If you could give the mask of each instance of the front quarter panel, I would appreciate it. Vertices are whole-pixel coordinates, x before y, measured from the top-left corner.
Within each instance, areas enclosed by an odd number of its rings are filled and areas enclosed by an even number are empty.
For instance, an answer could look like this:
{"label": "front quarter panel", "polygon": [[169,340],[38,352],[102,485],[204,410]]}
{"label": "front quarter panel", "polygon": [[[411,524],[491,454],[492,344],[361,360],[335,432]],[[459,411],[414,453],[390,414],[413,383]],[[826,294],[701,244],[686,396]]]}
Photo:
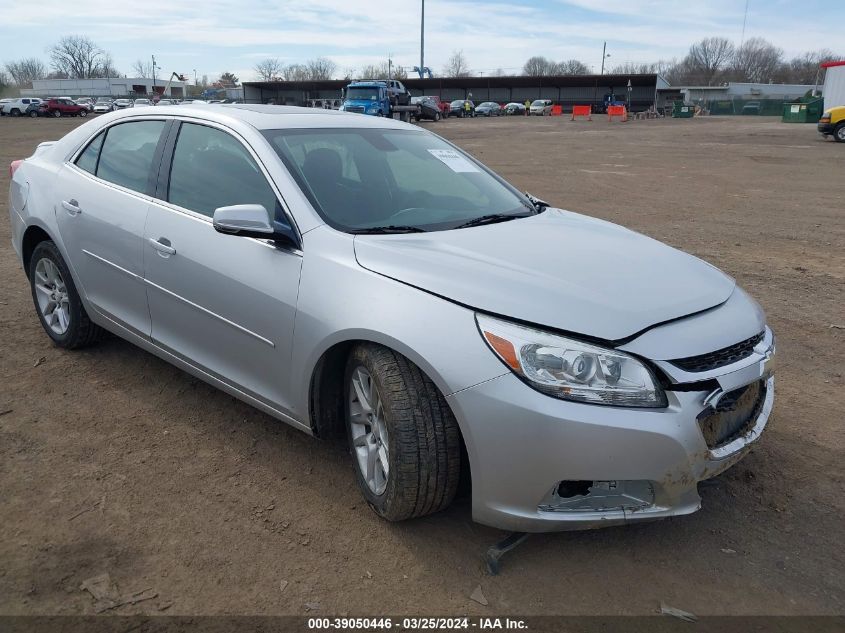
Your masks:
{"label": "front quarter panel", "polygon": [[313,370],[321,356],[334,345],[348,341],[363,340],[385,345],[406,356],[428,375],[445,396],[508,372],[487,347],[478,332],[473,311],[412,287],[364,269],[356,262],[354,254],[354,237],[324,226],[308,233],[305,237],[303,265],[295,329],[292,365],[297,371],[292,372],[292,390],[297,399],[295,413],[299,419],[307,419],[309,387]]}

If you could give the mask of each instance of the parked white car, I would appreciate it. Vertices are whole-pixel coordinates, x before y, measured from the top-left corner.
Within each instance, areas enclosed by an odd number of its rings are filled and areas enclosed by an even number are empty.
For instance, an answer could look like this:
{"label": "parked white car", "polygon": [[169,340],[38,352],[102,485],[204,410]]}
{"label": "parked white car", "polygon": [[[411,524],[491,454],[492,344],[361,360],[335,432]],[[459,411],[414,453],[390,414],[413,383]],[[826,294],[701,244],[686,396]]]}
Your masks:
{"label": "parked white car", "polygon": [[114,101],[113,108],[116,110],[124,109],[128,108],[132,108],[134,104],[133,101],[127,98],[122,98]]}
{"label": "parked white car", "polygon": [[19,98],[11,99],[2,105],[2,114],[13,116],[21,116],[25,115],[30,105],[34,105],[38,106],[41,102],[41,98],[28,98]]}
{"label": "parked white car", "polygon": [[104,113],[112,111],[114,107],[113,101],[109,99],[98,99],[93,108],[93,113]]}

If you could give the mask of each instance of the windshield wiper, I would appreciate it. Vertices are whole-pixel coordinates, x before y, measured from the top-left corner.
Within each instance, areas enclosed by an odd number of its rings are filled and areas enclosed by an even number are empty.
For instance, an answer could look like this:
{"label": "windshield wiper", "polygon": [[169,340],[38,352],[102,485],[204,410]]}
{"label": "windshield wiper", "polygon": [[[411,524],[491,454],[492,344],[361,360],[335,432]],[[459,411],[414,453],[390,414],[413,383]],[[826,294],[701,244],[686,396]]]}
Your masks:
{"label": "windshield wiper", "polygon": [[525,195],[537,211],[541,211],[551,206],[550,204],[538,198],[527,192],[525,192]]}
{"label": "windshield wiper", "polygon": [[354,230],[351,233],[358,234],[388,234],[411,233],[415,233],[428,232],[423,229],[415,226],[397,225],[388,225],[386,226],[368,227]]}
{"label": "windshield wiper", "polygon": [[527,215],[522,214],[518,215],[510,214],[494,214],[484,215],[454,227],[455,229],[465,228],[508,221],[519,218],[527,217]]}

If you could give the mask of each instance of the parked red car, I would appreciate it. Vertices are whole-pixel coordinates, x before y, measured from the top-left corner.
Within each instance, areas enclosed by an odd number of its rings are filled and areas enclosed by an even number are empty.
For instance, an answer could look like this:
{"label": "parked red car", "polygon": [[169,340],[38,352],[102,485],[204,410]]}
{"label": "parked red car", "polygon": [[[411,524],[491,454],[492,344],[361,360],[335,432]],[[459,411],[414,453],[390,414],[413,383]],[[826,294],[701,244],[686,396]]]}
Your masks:
{"label": "parked red car", "polygon": [[75,116],[86,117],[88,114],[88,108],[77,104],[69,98],[52,98],[41,102],[39,113],[42,116],[51,116],[55,117],[70,116]]}
{"label": "parked red car", "polygon": [[450,114],[450,103],[442,101],[438,96],[424,96],[421,98],[433,101],[437,106],[440,110],[442,118],[447,118]]}

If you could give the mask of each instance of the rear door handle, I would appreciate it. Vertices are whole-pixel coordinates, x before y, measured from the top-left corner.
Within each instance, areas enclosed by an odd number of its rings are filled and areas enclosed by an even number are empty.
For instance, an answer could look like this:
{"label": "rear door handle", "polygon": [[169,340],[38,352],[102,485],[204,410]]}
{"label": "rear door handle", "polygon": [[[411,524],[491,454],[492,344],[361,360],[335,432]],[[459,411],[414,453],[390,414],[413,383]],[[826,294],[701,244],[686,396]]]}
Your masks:
{"label": "rear door handle", "polygon": [[78,205],[78,202],[74,199],[67,201],[63,200],[61,204],[63,208],[67,211],[70,216],[75,216],[81,213],[81,209]]}
{"label": "rear door handle", "polygon": [[157,239],[152,238],[148,238],[150,243],[162,256],[167,257],[176,253],[176,249],[171,246],[170,242],[167,238],[161,237]]}

